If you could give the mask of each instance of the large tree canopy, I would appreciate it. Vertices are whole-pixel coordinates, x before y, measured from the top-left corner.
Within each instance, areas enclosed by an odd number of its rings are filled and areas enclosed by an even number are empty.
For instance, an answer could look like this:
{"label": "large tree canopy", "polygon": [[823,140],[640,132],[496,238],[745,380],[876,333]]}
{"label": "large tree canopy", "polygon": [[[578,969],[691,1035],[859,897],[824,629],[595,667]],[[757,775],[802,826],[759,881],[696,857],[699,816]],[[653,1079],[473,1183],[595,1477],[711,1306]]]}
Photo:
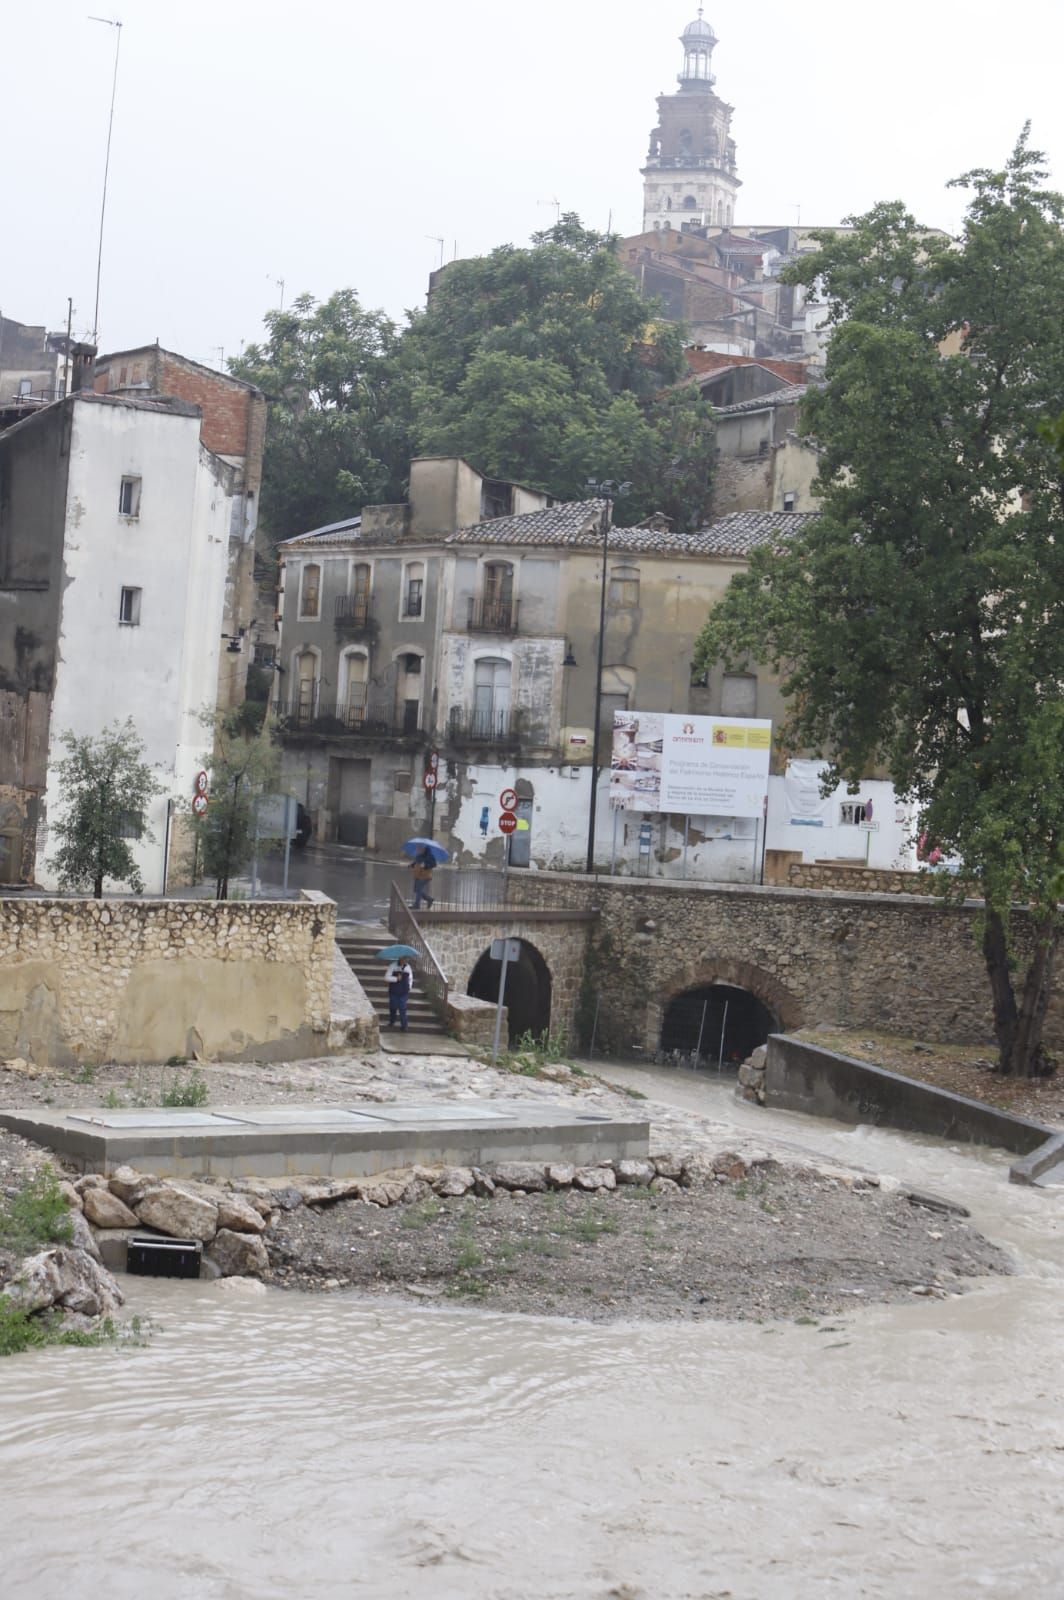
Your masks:
{"label": "large tree canopy", "polygon": [[617,258],[612,237],[584,229],[576,216],[566,215],[552,228],[534,236],[531,248],[503,247],[482,258],[454,263],[439,275],[425,312],[414,317],[403,341],[403,361],[413,382],[414,428],[422,451],[463,455],[488,475],[525,482],[565,499],[584,496],[588,478],[628,478],[635,486],[625,511],[635,519],[661,509],[683,526],[698,526],[707,511],[713,452],[712,410],[693,387],[671,388],[685,372],[681,328],[658,320]]}
{"label": "large tree canopy", "polygon": [[[820,238],[818,250],[791,270],[796,281],[822,284],[834,323],[825,387],[807,400],[803,426],[819,441],[822,515],[784,550],[760,549],[707,623],[696,652],[702,663],[754,654],[781,672],[789,709],[788,739],[830,759],[833,779],[857,780],[877,764],[888,768],[898,789],[919,798],[928,835],[962,859],[965,878],[984,896],[983,950],[992,991],[1001,1071],[1020,1074],[1047,1070],[1040,1037],[1062,923],[1058,906],[1064,830],[1064,469],[1051,423],[1064,397],[1064,201],[1043,187],[1042,158],[1027,148],[1026,133],[1003,171],[976,170],[956,181],[973,191],[963,235],[954,243],[926,235],[900,205],[882,205],[854,220],[852,235]],[[1010,933],[1010,906],[1026,902],[1034,936],[1019,972]]]}
{"label": "large tree canopy", "polygon": [[275,541],[356,513],[366,503],[395,500],[402,497],[411,447],[409,398],[398,362],[399,332],[382,312],[364,310],[353,290],[341,290],[319,305],[309,295],[298,298],[288,310],[266,313],[266,343],[251,345],[228,365],[233,374],[264,389],[269,404],[262,498],[262,522]]}
{"label": "large tree canopy", "polygon": [[364,504],[403,499],[410,457],[418,453],[461,454],[485,474],[538,487],[560,498],[583,498],[588,478],[629,479],[635,488],[624,509],[633,520],[661,510],[683,527],[700,525],[708,511],[714,448],[712,411],[695,387],[677,382],[685,373],[681,330],[674,324],[659,322],[617,259],[612,238],[586,230],[569,215],[523,250],[506,246],[483,258],[453,263],[438,278],[426,311],[412,314],[402,334],[382,313],[365,311],[353,290],[342,290],[320,305],[308,296],[266,316],[268,338],[229,363],[232,373],[263,388],[270,399],[262,507],[263,524],[275,541],[357,513]]}

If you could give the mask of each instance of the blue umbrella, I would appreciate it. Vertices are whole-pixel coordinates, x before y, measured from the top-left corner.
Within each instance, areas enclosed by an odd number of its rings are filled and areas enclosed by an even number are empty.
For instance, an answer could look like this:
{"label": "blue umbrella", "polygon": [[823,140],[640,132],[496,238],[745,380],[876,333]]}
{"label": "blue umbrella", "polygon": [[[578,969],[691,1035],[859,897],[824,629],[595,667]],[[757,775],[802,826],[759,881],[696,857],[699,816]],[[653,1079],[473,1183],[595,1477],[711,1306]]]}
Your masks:
{"label": "blue umbrella", "polygon": [[405,944],[394,944],[379,950],[376,954],[376,959],[390,961],[405,958],[416,958],[419,953],[415,948]]}
{"label": "blue umbrella", "polygon": [[424,849],[428,849],[437,863],[441,863],[449,859],[449,853],[446,848],[429,838],[415,837],[404,842],[402,848],[405,853],[411,856],[416,856]]}

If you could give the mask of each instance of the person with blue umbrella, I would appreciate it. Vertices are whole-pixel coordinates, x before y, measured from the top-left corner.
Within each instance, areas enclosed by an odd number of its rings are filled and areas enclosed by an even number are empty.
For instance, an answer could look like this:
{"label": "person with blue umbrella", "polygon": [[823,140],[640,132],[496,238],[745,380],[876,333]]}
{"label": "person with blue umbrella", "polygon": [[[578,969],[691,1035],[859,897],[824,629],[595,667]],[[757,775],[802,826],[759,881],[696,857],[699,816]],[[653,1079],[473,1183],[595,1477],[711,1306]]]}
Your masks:
{"label": "person with blue umbrella", "polygon": [[424,902],[430,909],[435,901],[431,892],[433,870],[438,863],[448,858],[448,851],[433,840],[425,838],[416,838],[404,842],[404,851],[413,856],[412,864],[414,887],[413,910],[418,911]]}

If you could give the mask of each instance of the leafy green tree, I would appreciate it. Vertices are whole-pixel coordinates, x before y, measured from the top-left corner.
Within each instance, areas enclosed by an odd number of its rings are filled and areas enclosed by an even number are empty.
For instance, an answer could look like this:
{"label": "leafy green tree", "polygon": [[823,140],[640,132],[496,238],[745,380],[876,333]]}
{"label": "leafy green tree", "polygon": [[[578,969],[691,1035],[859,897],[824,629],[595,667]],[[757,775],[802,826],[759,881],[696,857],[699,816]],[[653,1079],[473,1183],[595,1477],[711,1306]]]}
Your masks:
{"label": "leafy green tree", "polygon": [[[963,235],[954,243],[928,236],[901,205],[880,206],[855,220],[849,237],[821,236],[818,250],[791,269],[796,281],[822,283],[834,320],[825,387],[807,400],[803,425],[819,442],[822,513],[802,536],[783,549],[760,548],[708,621],[696,651],[700,665],[754,655],[780,672],[790,707],[786,738],[831,760],[831,781],[856,781],[881,764],[900,790],[918,799],[929,839],[963,861],[962,880],[985,899],[981,936],[1003,1074],[1034,1075],[1051,1069],[1041,1039],[1061,929],[1060,890],[1064,824],[1064,469],[1051,424],[1064,393],[1064,200],[1045,189],[1041,157],[1028,149],[1026,131],[1003,171],[975,170],[957,181],[972,191]],[[1022,968],[1009,921],[1014,902],[1027,903],[1030,935]]]}
{"label": "leafy green tree", "polygon": [[227,363],[232,374],[262,388],[269,399],[262,493],[262,522],[275,541],[357,513],[362,504],[401,499],[410,452],[409,402],[397,360],[399,330],[382,312],[364,310],[354,290],[344,289],[319,304],[309,295],[300,297],[287,310],[266,313],[267,341],[248,346],[240,357]]}
{"label": "leafy green tree", "polygon": [[410,376],[415,437],[421,451],[463,455],[487,475],[523,482],[562,498],[583,498],[589,477],[630,478],[635,488],[625,510],[634,520],[663,509],[683,527],[697,526],[707,514],[714,452],[712,410],[692,386],[672,389],[685,372],[682,329],[659,320],[616,257],[614,238],[584,228],[577,217],[566,214],[555,227],[534,236],[531,248],[500,247],[484,258],[453,263],[438,277],[426,311],[413,317],[402,342],[402,364]]}
{"label": "leafy green tree", "polygon": [[144,747],[130,718],[124,723],[116,722],[97,737],[80,737],[67,730],[60,738],[68,754],[53,767],[60,784],[61,809],[51,828],[59,846],[49,862],[64,889],[76,891],[91,886],[94,898],[102,898],[105,880],[128,885],[136,894],[144,893],[144,883],[127,835],[149,840],[153,837],[144,820],[152,799],[163,792],[151,768],[144,760]]}
{"label": "leafy green tree", "polygon": [[197,868],[215,881],[216,900],[229,899],[230,879],[250,862],[257,846],[268,842],[258,825],[255,811],[260,800],[278,789],[279,755],[270,727],[251,728],[240,707],[228,712],[204,713],[201,719],[213,732],[213,751],[202,760],[209,773],[209,798],[206,814],[193,820],[193,858]]}

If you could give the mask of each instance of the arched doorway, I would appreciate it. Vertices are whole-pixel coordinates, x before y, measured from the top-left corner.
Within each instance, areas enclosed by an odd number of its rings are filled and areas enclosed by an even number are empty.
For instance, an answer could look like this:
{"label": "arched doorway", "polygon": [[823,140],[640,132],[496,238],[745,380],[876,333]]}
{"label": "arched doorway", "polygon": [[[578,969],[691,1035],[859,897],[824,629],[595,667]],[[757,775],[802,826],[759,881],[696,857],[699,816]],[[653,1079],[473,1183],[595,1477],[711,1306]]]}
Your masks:
{"label": "arched doorway", "polygon": [[764,1043],[770,1033],[779,1030],[779,1020],[770,1008],[748,990],[724,982],[697,986],[673,996],[665,1010],[660,1039],[660,1058],[688,1065],[735,1071],[756,1046]]}
{"label": "arched doorway", "polygon": [[[508,1038],[512,1045],[527,1031],[537,1036],[549,1031],[551,1018],[552,982],[550,972],[541,954],[530,944],[521,939],[519,961],[507,963],[505,1003],[508,1009]],[[466,989],[470,996],[493,1003],[497,1003],[502,963],[493,960],[488,949],[479,957]]]}

